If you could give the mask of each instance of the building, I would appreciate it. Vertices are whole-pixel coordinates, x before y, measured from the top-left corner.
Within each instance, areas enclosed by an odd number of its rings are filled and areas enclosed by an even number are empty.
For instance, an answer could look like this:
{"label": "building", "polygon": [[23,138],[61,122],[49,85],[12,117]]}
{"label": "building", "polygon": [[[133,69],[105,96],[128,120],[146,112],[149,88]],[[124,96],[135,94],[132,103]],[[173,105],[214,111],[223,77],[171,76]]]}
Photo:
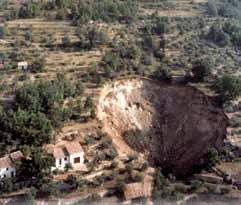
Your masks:
{"label": "building", "polygon": [[28,63],[26,62],[19,62],[18,65],[18,70],[21,71],[27,71],[28,67]]}
{"label": "building", "polygon": [[16,161],[21,160],[23,158],[23,154],[19,151],[15,152],[14,152],[1,158],[0,159],[0,178],[5,177],[12,177],[16,176]]}
{"label": "building", "polygon": [[57,169],[61,169],[61,170],[65,168],[66,164],[71,164],[74,169],[78,168],[78,167],[84,163],[84,152],[79,142],[69,142],[65,144],[64,147],[58,147],[54,148],[52,152],[54,159],[54,165],[52,168],[52,170]]}
{"label": "building", "polygon": [[143,182],[133,183],[127,184],[124,190],[124,194],[125,198],[126,199],[125,204],[142,204],[144,200],[145,201],[149,203],[147,204],[152,204],[151,199],[150,201],[152,194],[152,177],[148,175],[147,174],[144,178]]}

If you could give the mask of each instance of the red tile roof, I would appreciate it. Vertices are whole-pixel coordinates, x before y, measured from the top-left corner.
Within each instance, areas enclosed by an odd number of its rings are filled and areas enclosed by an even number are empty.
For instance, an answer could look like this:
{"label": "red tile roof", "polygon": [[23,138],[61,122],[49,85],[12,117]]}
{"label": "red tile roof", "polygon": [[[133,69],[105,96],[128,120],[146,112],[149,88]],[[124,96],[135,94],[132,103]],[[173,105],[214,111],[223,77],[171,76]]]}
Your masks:
{"label": "red tile roof", "polygon": [[65,146],[66,149],[69,154],[71,154],[83,152],[83,150],[79,142],[68,142],[70,143],[66,143]]}
{"label": "red tile roof", "polygon": [[61,148],[55,147],[57,148],[54,148],[53,152],[53,156],[56,158],[64,158],[65,156],[65,155],[62,148]]}
{"label": "red tile roof", "polygon": [[148,183],[145,183],[146,182],[142,183],[135,183],[127,184],[124,191],[124,194],[127,200],[132,199],[146,197],[151,197],[151,190],[150,185],[152,184]]}
{"label": "red tile roof", "polygon": [[133,199],[138,198],[145,197],[145,195],[143,187],[141,183],[130,183],[132,184],[127,184],[124,191],[125,196],[127,200],[129,199]]}
{"label": "red tile roof", "polygon": [[6,156],[1,158],[0,159],[0,168],[10,168],[14,167],[14,166],[10,158],[8,157],[10,156]]}
{"label": "red tile roof", "polygon": [[0,159],[0,168],[11,168],[15,167],[14,162],[18,160],[20,160],[24,157],[21,151],[17,151],[12,153],[11,153],[8,155],[1,158]]}

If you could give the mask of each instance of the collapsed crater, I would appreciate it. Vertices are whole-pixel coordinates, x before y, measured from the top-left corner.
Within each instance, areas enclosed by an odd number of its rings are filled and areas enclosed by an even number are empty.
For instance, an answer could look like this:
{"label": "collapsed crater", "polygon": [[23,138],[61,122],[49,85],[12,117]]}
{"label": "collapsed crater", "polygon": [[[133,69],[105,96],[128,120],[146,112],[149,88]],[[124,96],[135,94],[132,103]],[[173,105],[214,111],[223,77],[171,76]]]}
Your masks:
{"label": "collapsed crater", "polygon": [[177,176],[186,176],[192,174],[195,168],[199,166],[205,162],[205,156],[209,145],[213,146],[218,149],[221,147],[226,136],[227,117],[222,110],[216,104],[214,98],[206,95],[194,87],[177,85],[165,85],[146,79],[130,79],[128,80],[119,80],[104,86],[99,99],[99,103],[97,109],[97,117],[103,122],[104,126],[109,133],[117,147],[124,152],[128,150],[127,144],[133,149],[139,152],[149,151],[149,159],[151,164],[159,165],[165,170],[169,170]]}

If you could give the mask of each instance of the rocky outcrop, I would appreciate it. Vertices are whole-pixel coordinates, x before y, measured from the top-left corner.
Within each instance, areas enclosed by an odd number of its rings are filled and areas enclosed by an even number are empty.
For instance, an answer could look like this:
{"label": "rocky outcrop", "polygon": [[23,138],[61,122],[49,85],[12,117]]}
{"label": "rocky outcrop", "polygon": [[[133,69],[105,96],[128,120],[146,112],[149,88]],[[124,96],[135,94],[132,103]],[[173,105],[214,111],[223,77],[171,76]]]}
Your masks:
{"label": "rocky outcrop", "polygon": [[[190,86],[170,85],[160,85],[159,83],[144,79],[140,80],[127,80],[117,81],[104,87],[100,97],[97,114],[97,117],[103,121],[105,125],[110,127],[120,134],[132,148],[142,152],[139,147],[147,149],[150,153],[150,162],[159,166],[174,173],[178,176],[183,176],[191,174],[194,168],[205,162],[205,155],[209,145],[215,146],[218,150],[222,145],[226,134],[227,118],[221,109],[217,107],[214,99],[204,94],[200,91]],[[129,138],[125,133],[129,130],[141,130],[144,134]]]}

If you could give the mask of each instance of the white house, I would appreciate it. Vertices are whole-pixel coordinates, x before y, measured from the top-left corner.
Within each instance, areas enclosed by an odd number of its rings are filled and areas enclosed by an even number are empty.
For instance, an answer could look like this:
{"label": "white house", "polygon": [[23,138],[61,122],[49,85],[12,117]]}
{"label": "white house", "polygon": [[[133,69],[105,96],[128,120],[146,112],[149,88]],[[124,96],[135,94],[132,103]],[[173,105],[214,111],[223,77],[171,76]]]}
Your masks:
{"label": "white house", "polygon": [[60,169],[64,169],[66,164],[71,164],[74,169],[77,168],[84,163],[84,152],[79,142],[68,142],[62,148],[58,147],[54,148],[53,152],[52,153],[55,161],[54,162],[54,167],[52,167],[52,171],[53,170],[57,168]]}
{"label": "white house", "polygon": [[18,70],[21,71],[27,71],[28,67],[28,63],[26,62],[19,62],[18,65]]}
{"label": "white house", "polygon": [[23,154],[19,151],[15,152],[14,152],[1,158],[0,159],[0,178],[5,177],[12,177],[16,176],[16,168],[15,163],[17,160],[21,160],[23,158]]}

